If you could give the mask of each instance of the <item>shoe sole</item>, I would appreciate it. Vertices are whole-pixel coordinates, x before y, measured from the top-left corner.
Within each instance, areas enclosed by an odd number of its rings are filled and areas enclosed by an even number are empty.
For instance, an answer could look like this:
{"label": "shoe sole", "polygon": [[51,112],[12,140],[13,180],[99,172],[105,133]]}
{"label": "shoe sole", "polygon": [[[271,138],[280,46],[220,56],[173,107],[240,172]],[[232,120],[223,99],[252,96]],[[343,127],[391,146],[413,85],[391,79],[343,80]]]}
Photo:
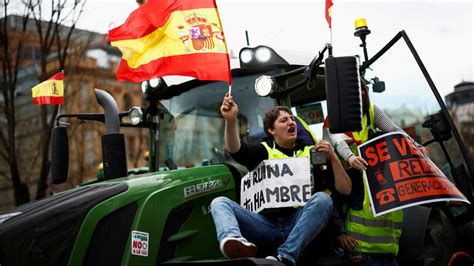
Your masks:
{"label": "shoe sole", "polygon": [[255,245],[246,245],[238,240],[230,239],[224,244],[223,249],[225,254],[228,258],[232,259],[250,257],[255,257],[257,252],[257,249]]}

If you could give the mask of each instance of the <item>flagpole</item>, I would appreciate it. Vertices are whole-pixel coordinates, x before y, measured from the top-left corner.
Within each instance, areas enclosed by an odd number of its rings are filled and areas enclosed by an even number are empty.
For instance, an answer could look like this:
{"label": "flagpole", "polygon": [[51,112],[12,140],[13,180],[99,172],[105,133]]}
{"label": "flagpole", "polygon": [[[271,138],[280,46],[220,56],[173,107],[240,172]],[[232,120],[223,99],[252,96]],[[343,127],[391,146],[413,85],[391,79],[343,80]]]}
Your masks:
{"label": "flagpole", "polygon": [[[58,109],[56,118],[59,117],[60,113],[60,108],[61,104],[58,104]],[[64,76],[64,69],[61,70],[61,71],[63,74]],[[64,87],[63,89],[63,98],[64,96]]]}
{"label": "flagpole", "polygon": [[229,86],[228,95],[231,96],[232,91],[232,87],[230,84]]}
{"label": "flagpole", "polygon": [[332,26],[330,29],[330,41],[332,47],[333,45],[333,41],[332,30]]}

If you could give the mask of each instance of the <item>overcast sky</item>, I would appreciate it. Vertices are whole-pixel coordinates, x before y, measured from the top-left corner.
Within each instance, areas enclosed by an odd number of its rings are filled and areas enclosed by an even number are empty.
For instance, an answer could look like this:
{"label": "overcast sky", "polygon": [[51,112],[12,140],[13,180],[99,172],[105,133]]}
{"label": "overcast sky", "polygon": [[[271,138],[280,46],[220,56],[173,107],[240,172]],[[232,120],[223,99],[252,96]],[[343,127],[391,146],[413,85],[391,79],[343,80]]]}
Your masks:
{"label": "overcast sky", "polygon": [[[381,0],[377,1],[333,0],[333,37],[334,55],[339,56],[362,54],[359,39],[353,36],[355,19],[362,17],[366,18],[369,28],[372,32],[367,38],[369,58],[401,30],[405,30],[418,52],[440,93],[443,96],[453,91],[453,86],[462,81],[474,81],[474,1],[441,1]],[[279,52],[291,63],[308,64],[325,43],[330,42],[330,35],[324,15],[324,0],[318,0],[280,0],[276,1],[262,0],[216,0],[227,41],[229,50],[233,50],[235,54],[246,44],[245,30],[249,31],[250,46],[269,45]],[[135,0],[88,0],[78,27],[104,33],[114,27],[121,25],[132,11],[138,7]],[[403,69],[403,61],[400,61],[399,69]]]}

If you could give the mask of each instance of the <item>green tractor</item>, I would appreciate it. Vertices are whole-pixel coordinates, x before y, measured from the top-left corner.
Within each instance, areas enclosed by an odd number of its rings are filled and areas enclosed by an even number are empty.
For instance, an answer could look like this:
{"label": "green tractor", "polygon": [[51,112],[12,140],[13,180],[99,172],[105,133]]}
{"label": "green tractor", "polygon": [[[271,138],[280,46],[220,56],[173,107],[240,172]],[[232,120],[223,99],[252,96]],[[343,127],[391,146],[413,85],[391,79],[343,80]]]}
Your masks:
{"label": "green tractor", "polygon": [[[142,89],[149,106],[135,107],[126,112],[119,112],[114,99],[104,91],[96,90],[97,100],[104,110],[102,114],[62,114],[57,119],[57,126],[53,132],[53,182],[58,184],[67,181],[68,159],[67,129],[61,121],[69,119],[100,121],[105,123],[106,133],[102,137],[103,161],[103,174],[94,181],[40,200],[17,207],[0,214],[0,265],[166,265],[170,264],[231,265],[276,265],[279,263],[261,259],[225,260],[220,252],[209,205],[215,197],[226,196],[239,201],[240,178],[249,170],[234,161],[224,150],[224,122],[219,111],[223,96],[228,90],[227,83],[193,80],[176,85],[167,86],[161,79],[143,83]],[[365,46],[365,35],[363,42],[365,60],[361,65],[356,57],[332,57],[331,45],[325,45],[308,66],[290,64],[268,47],[243,48],[240,53],[240,68],[232,70],[232,94],[239,107],[238,126],[241,138],[248,142],[258,142],[263,136],[262,114],[274,105],[288,105],[300,117],[304,118],[316,133],[321,132],[325,114],[331,118],[331,130],[338,131],[353,129],[361,120],[346,117],[361,109],[358,85],[359,74],[370,81],[373,92],[371,97],[397,124],[410,129],[417,141],[430,148],[433,161],[471,202],[473,197],[472,187],[474,174],[472,163],[443,101],[406,33],[402,30],[384,47],[369,60]],[[404,209],[405,215],[398,259],[400,264],[445,265],[454,253],[462,250],[473,255],[472,239],[474,234],[456,234],[462,230],[472,230],[474,209],[470,206],[459,206],[438,203]],[[149,128],[149,166],[142,169],[127,169],[124,137],[120,132],[120,127]],[[303,260],[302,265],[335,265],[333,258]],[[405,62],[405,70],[393,69],[392,64],[401,61]]]}

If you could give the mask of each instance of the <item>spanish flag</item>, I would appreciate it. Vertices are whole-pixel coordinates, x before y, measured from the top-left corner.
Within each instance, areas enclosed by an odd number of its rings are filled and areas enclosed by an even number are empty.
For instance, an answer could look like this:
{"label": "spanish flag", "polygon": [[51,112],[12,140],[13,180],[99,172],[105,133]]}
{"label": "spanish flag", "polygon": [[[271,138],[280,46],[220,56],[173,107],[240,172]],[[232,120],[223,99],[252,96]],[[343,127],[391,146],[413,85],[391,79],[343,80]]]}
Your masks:
{"label": "spanish flag", "polygon": [[331,27],[332,29],[332,13],[331,11],[333,4],[332,0],[326,0],[325,16],[328,24],[330,29]]}
{"label": "spanish flag", "polygon": [[38,105],[47,104],[64,104],[64,92],[63,87],[64,71],[56,74],[47,80],[39,84],[32,88],[33,103]]}
{"label": "spanish flag", "polygon": [[190,76],[202,80],[222,80],[231,84],[230,64],[221,24],[216,5],[214,0],[150,0],[131,13],[123,25],[109,31],[109,37],[112,46],[117,46],[121,50],[123,57],[117,75],[118,81],[127,81],[138,82],[168,75],[177,75]]}

